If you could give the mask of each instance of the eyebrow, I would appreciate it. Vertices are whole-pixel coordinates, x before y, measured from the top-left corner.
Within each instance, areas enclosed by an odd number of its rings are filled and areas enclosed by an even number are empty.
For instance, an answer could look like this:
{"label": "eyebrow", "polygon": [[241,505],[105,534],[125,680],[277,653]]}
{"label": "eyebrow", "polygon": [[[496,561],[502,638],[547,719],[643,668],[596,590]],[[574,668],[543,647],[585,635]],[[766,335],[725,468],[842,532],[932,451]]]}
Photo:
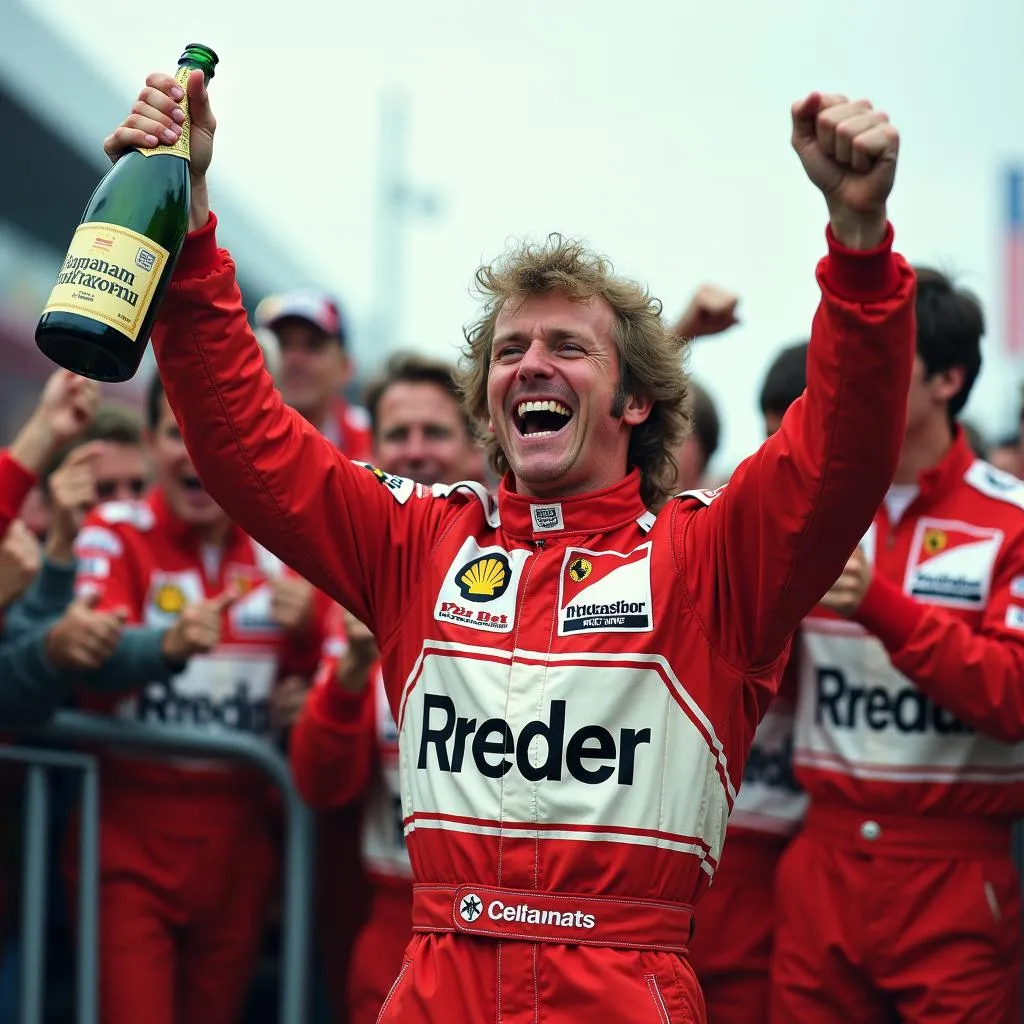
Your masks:
{"label": "eyebrow", "polygon": [[[563,327],[554,327],[545,332],[546,337],[555,341],[570,339],[581,339],[590,333]],[[509,331],[505,331],[495,334],[494,343],[512,341],[520,341],[529,340],[534,336],[528,331],[518,329]]]}

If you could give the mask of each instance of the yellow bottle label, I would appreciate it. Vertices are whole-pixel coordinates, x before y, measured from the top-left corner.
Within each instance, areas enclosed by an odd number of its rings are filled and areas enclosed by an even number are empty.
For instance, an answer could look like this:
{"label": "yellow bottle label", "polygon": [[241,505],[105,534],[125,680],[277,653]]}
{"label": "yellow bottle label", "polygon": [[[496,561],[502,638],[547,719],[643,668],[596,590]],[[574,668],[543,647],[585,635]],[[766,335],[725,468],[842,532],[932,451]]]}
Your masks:
{"label": "yellow bottle label", "polygon": [[[138,152],[147,157],[154,155],[172,155],[181,157],[186,160],[190,160],[190,125],[187,93],[178,104],[186,115],[181,127],[181,132],[176,142],[172,144],[162,145],[152,148],[137,148]],[[175,77],[184,92],[187,88],[187,81],[190,74],[196,68],[185,66],[178,68]]]}
{"label": "yellow bottle label", "polygon": [[59,311],[78,314],[115,328],[136,342],[163,271],[169,258],[169,252],[145,236],[124,227],[100,222],[86,222],[77,228],[43,313]]}

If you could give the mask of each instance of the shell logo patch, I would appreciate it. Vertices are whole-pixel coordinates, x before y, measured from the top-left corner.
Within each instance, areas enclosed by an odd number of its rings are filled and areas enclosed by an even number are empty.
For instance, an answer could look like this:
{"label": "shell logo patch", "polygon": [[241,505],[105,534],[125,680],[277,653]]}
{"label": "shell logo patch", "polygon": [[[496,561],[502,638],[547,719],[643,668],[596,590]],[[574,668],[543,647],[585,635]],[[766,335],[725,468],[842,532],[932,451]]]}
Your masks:
{"label": "shell logo patch", "polygon": [[466,539],[444,573],[434,610],[434,620],[493,633],[511,633],[515,622],[517,593],[524,565],[531,554],[528,549],[505,549],[496,545],[482,547],[471,537]]}
{"label": "shell logo patch", "polygon": [[456,578],[460,593],[464,599],[475,602],[488,602],[499,598],[507,589],[511,574],[509,561],[506,555],[498,553],[480,557],[471,561],[458,573]]}
{"label": "shell logo patch", "polygon": [[593,570],[593,563],[586,558],[580,557],[575,559],[568,565],[568,573],[571,579],[576,583],[580,583],[586,580],[590,575]]}
{"label": "shell logo patch", "polygon": [[166,583],[160,585],[156,590],[153,597],[153,604],[160,611],[166,614],[180,614],[186,606],[187,602],[186,596],[179,585]]}

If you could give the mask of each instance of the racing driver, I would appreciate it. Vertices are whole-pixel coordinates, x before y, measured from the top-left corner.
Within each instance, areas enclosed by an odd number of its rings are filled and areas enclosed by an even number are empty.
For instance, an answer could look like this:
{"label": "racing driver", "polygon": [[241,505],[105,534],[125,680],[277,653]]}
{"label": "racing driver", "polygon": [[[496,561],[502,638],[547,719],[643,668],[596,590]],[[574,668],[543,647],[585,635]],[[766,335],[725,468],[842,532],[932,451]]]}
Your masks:
{"label": "racing driver", "polygon": [[[415,879],[412,942],[380,1015],[381,1022],[579,1022],[613,1018],[621,1024],[703,1021],[703,997],[686,957],[694,903],[712,880],[750,740],[778,685],[794,629],[843,570],[892,479],[903,430],[914,344],[913,273],[893,251],[886,204],[894,179],[899,136],[868,102],[814,92],[793,106],[793,145],[829,208],[828,251],[816,271],[822,297],[812,328],[807,389],[778,430],[717,492],[683,493],[660,508],[676,474],[670,453],[685,434],[687,383],[679,340],[661,318],[661,304],[581,244],[558,236],[518,247],[476,274],[486,304],[467,334],[465,388],[470,414],[487,425],[494,468],[504,474],[496,501],[477,483],[425,486],[350,462],[279,399],[249,327],[229,255],[217,247],[206,182],[215,124],[200,71],[186,81],[191,121],[191,226],[152,339],[166,388],[203,483],[243,528],[370,627],[378,643],[388,699],[398,724],[404,826]],[[105,146],[108,156],[178,137],[183,91],[169,74],[153,74]]]}

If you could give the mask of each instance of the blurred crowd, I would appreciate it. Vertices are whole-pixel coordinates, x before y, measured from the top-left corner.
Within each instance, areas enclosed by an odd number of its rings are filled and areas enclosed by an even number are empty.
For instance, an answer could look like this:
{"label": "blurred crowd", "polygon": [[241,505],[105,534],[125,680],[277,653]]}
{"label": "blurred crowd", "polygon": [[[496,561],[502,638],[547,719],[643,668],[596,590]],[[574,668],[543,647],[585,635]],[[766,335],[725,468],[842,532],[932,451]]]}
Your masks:
{"label": "blurred crowd", "polygon": [[[197,730],[236,730],[258,736],[287,755],[300,795],[317,812],[316,921],[317,1013],[322,1020],[367,1024],[375,1019],[399,970],[411,931],[411,872],[403,838],[397,729],[384,695],[374,640],[365,627],[240,531],[217,506],[194,471],[158,377],[151,379],[143,409],[101,400],[95,385],[58,370],[0,462],[0,718],[11,741],[63,708]],[[280,917],[281,809],[264,778],[230,763],[160,758],[150,752],[101,751],[100,995],[104,1020],[204,1024],[269,1019],[266,985],[274,985],[273,939]],[[410,351],[393,355],[356,404],[349,400],[356,377],[342,309],[330,296],[305,292],[268,297],[254,312],[256,330],[284,401],[342,452],[387,474],[429,484],[473,480],[492,490],[497,482],[460,401],[455,367]],[[797,647],[791,680],[758,734],[727,839],[720,876],[697,911],[692,960],[704,987],[711,1024],[761,1020],[767,997],[778,918],[773,892],[801,881],[775,877],[783,851],[803,829],[808,803],[792,758],[801,701],[836,705],[835,692],[801,680]],[[978,301],[942,275],[920,268],[918,357],[905,454],[930,450],[924,440],[944,426],[950,438],[935,464],[921,460],[878,515],[895,532],[925,521],[936,469],[954,458],[966,473],[989,473],[989,491],[1024,511],[1021,437],[987,439],[958,417],[980,367],[983,318]],[[709,473],[728,414],[694,381],[691,433],[677,451],[677,490],[710,489],[727,482]],[[807,342],[794,339],[766,367],[759,398],[766,436],[773,433],[806,385]],[[676,322],[677,334],[707,346],[737,322],[738,297],[717,286],[699,287]],[[77,809],[69,799],[51,844],[63,898],[50,928],[67,935],[76,887]],[[4,842],[0,892],[6,973],[17,963],[17,843]],[[1019,899],[987,879],[978,888],[996,923],[1019,919]],[[948,714],[1010,748],[1016,739],[959,706]],[[793,898],[785,927],[783,956],[799,960],[800,900]],[[17,775],[7,772],[5,820],[16,821]],[[848,579],[822,603],[842,615]],[[987,628],[980,605],[967,626],[980,634]],[[1024,630],[1024,608],[1018,620],[1001,607],[1008,629]],[[1017,977],[1016,932],[1007,970]],[[959,488],[956,472],[938,487]]]}

